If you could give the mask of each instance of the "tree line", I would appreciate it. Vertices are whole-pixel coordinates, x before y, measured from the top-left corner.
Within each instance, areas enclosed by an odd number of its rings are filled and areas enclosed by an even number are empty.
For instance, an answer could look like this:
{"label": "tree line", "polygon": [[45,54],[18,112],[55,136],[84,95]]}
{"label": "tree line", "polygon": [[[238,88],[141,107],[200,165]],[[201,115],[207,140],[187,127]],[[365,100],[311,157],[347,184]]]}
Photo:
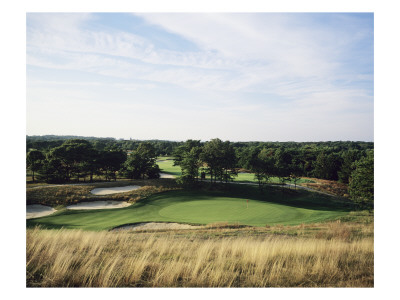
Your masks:
{"label": "tree line", "polygon": [[93,181],[93,176],[103,176],[105,180],[116,180],[117,173],[121,176],[132,179],[147,178],[159,178],[159,168],[156,162],[157,156],[153,146],[148,143],[141,143],[138,148],[129,154],[125,151],[115,145],[111,145],[101,150],[97,150],[92,143],[86,140],[78,139],[72,139],[63,142],[60,146],[53,147],[45,151],[34,149],[28,150],[26,159],[27,167],[32,171],[32,181],[35,182],[35,174],[41,180],[51,183],[59,183],[70,182],[73,177],[77,181],[89,177],[89,181]]}
{"label": "tree line", "polygon": [[355,199],[373,199],[373,143],[361,142],[314,142],[306,143],[284,142],[233,142],[214,139],[204,143],[199,140],[189,140],[185,142],[120,140],[95,138],[80,138],[68,139],[47,136],[43,137],[27,137],[27,167],[32,171],[32,181],[36,177],[47,182],[70,182],[72,178],[77,181],[88,178],[91,182],[94,176],[101,176],[106,180],[116,180],[117,176],[134,179],[145,178],[158,178],[160,170],[156,162],[157,157],[161,155],[174,156],[174,163],[181,167],[182,175],[178,182],[190,185],[209,176],[211,183],[231,181],[239,171],[254,173],[260,187],[266,184],[272,176],[279,178],[282,183],[289,179],[296,184],[300,177],[311,177],[334,180],[349,184],[351,196]]}
{"label": "tree line", "polygon": [[[339,164],[342,163],[345,154],[349,151],[353,151],[360,154],[365,155],[365,151],[370,150],[374,148],[374,144],[370,142],[340,141],[330,141],[326,142],[232,142],[230,143],[235,150],[238,161],[238,167],[245,168],[246,159],[239,159],[243,156],[246,156],[251,149],[274,149],[283,148],[291,151],[303,156],[303,159],[308,161],[307,176],[312,177],[319,174],[314,174],[314,167],[312,162],[316,160],[317,156],[322,152],[326,155],[334,154],[339,157]],[[96,150],[101,151],[105,149],[114,147],[125,151],[126,152],[132,151],[137,149],[141,143],[146,142],[153,146],[157,156],[173,156],[176,149],[186,143],[182,141],[150,140],[129,140],[110,138],[84,137],[76,136],[63,136],[48,135],[44,136],[26,136],[26,149],[36,149],[44,152],[48,151],[52,148],[62,145],[65,141],[74,139],[85,140],[90,142]],[[337,180],[337,176],[334,171],[329,174],[325,174],[326,179]],[[328,159],[338,158],[333,156]],[[206,143],[201,142],[202,146]]]}
{"label": "tree line", "polygon": [[158,140],[127,140],[111,138],[84,137],[76,136],[61,136],[48,135],[44,136],[26,136],[26,143],[27,151],[30,149],[35,149],[44,152],[48,151],[52,148],[60,146],[65,142],[69,140],[84,140],[90,142],[96,151],[102,151],[111,148],[117,148],[127,152],[136,150],[141,143],[148,143],[152,145],[157,156],[166,156],[171,155],[176,147],[182,144],[181,142]]}
{"label": "tree line", "polygon": [[224,182],[231,181],[238,173],[240,169],[253,173],[261,190],[269,182],[271,177],[278,177],[282,184],[289,180],[296,185],[300,177],[306,177],[311,174],[318,178],[338,180],[349,184],[350,195],[354,201],[369,207],[373,204],[374,182],[373,172],[374,158],[373,150],[364,150],[350,149],[340,154],[327,151],[316,152],[311,148],[304,148],[300,149],[280,147],[276,148],[271,148],[255,146],[238,151],[234,144],[228,141],[223,142],[219,139],[214,139],[203,144],[198,140],[188,140],[182,145],[176,148],[174,155],[174,164],[180,166],[183,175],[178,179],[180,183],[191,186],[200,180],[204,179],[208,174],[212,183],[217,181]]}

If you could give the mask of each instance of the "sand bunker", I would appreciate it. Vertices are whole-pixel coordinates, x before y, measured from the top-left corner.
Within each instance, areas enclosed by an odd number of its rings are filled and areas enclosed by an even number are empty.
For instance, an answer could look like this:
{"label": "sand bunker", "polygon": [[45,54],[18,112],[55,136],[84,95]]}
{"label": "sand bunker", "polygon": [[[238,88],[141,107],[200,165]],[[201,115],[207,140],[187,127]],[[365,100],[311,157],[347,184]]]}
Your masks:
{"label": "sand bunker", "polygon": [[111,194],[118,193],[126,192],[134,190],[141,188],[141,186],[131,185],[130,186],[116,187],[100,188],[96,188],[91,191],[92,194],[97,195],[107,195]]}
{"label": "sand bunker", "polygon": [[131,205],[130,203],[122,201],[94,201],[90,202],[83,202],[76,204],[65,207],[68,209],[75,210],[100,209],[110,209],[127,207],[127,206]]}
{"label": "sand bunker", "polygon": [[147,223],[141,223],[130,225],[128,225],[116,228],[113,230],[127,230],[134,231],[153,230],[170,230],[191,229],[196,229],[204,227],[202,226],[197,226],[185,224],[173,223],[162,223],[151,222]]}
{"label": "sand bunker", "polygon": [[160,173],[160,178],[175,178],[175,175],[168,174],[164,173]]}
{"label": "sand bunker", "polygon": [[26,208],[26,219],[37,218],[49,215],[55,212],[56,211],[55,209],[51,207],[38,204],[33,204],[35,205],[27,205]]}

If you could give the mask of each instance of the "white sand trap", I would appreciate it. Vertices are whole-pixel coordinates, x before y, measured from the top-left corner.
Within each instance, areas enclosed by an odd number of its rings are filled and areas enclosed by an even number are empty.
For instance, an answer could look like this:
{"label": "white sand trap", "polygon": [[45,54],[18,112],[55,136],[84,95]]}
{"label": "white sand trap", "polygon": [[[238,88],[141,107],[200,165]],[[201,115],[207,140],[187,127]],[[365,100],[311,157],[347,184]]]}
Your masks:
{"label": "white sand trap", "polygon": [[126,192],[134,190],[141,188],[141,186],[131,185],[129,186],[118,187],[100,188],[96,188],[92,190],[91,191],[92,194],[97,195],[107,195],[111,194],[118,193]]}
{"label": "white sand trap", "polygon": [[160,173],[160,178],[175,178],[175,175],[168,174],[164,173]]}
{"label": "white sand trap", "polygon": [[127,207],[127,206],[131,205],[130,203],[122,201],[115,201],[109,200],[111,201],[101,201],[83,202],[72,205],[66,207],[67,209],[76,210],[80,210],[99,209],[110,209]]}
{"label": "white sand trap", "polygon": [[170,230],[191,229],[196,229],[204,227],[202,226],[197,226],[185,224],[173,223],[162,223],[151,222],[147,223],[141,223],[130,225],[128,225],[116,228],[113,230],[129,230],[134,231],[153,230]]}
{"label": "white sand trap", "polygon": [[26,219],[36,218],[46,216],[51,214],[55,212],[56,211],[55,209],[51,207],[38,204],[33,204],[35,205],[27,205],[26,208]]}

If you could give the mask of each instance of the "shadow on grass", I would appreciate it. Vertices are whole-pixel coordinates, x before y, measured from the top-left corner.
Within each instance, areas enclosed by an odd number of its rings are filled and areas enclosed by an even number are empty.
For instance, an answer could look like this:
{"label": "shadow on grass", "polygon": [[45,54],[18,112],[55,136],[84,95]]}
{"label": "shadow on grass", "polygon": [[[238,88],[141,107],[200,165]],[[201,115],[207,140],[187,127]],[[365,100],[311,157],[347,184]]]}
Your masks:
{"label": "shadow on grass", "polygon": [[344,212],[354,211],[356,207],[353,203],[346,199],[325,195],[315,192],[298,189],[291,189],[273,186],[265,186],[261,191],[257,186],[226,184],[218,184],[212,185],[208,184],[199,187],[197,190],[188,190],[173,192],[178,193],[187,193],[187,197],[194,196],[199,200],[205,199],[212,196],[217,197],[227,197],[254,200],[285,205],[297,208],[302,208],[316,210]]}

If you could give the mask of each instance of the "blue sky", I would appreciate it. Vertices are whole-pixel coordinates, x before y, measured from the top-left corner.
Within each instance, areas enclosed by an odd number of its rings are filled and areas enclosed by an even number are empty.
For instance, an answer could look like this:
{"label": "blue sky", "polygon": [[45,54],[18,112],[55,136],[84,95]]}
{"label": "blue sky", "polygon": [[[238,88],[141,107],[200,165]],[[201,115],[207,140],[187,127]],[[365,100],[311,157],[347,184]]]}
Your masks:
{"label": "blue sky", "polygon": [[87,14],[81,13],[27,13],[27,135],[59,134],[140,139],[164,139],[177,140],[196,139],[207,140],[217,137],[234,141],[283,141],[374,140],[374,48],[374,34],[373,13],[290,13],[286,14],[266,13],[180,13],[138,14],[122,13]]}

